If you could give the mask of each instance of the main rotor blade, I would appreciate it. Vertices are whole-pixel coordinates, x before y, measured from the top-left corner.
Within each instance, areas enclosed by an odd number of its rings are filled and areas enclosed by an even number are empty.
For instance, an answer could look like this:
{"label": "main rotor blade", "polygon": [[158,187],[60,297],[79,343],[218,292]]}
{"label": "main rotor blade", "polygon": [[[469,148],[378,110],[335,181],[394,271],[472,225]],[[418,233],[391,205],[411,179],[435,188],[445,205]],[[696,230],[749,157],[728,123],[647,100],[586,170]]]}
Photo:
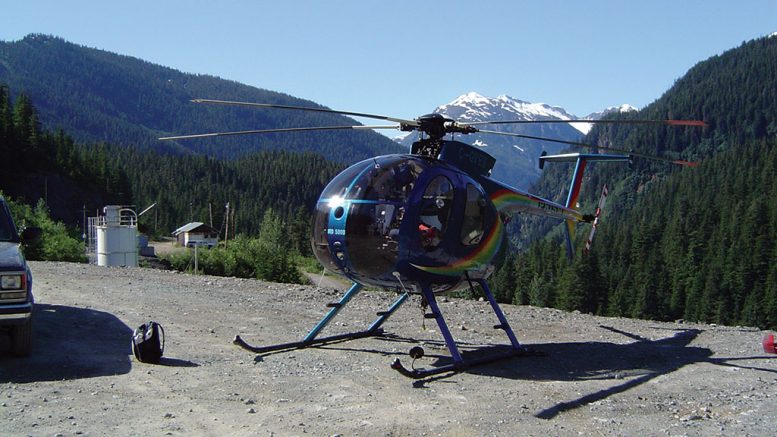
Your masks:
{"label": "main rotor blade", "polygon": [[328,109],[324,108],[315,108],[273,104],[230,101],[207,99],[193,99],[192,102],[197,103],[204,103],[237,106],[286,109],[328,113],[376,119],[394,122],[411,126],[419,126],[418,122],[414,120],[409,120],[380,115]]}
{"label": "main rotor blade", "polygon": [[679,165],[694,167],[699,163],[682,160],[676,160],[642,153],[618,148],[603,146],[598,146],[580,142],[563,140],[529,135],[504,132],[495,131],[479,130],[478,133],[484,133],[508,136],[545,141],[553,142],[580,147],[585,147],[593,149],[599,149],[619,152],[648,159],[661,161]]}
{"label": "main rotor blade", "polygon": [[492,121],[470,122],[460,122],[460,124],[471,125],[502,124],[529,124],[552,123],[583,123],[606,124],[660,124],[672,126],[694,126],[707,127],[707,122],[696,120],[624,120],[602,119],[595,120],[585,119],[576,119],[574,120],[512,120]]}
{"label": "main rotor blade", "polygon": [[158,140],[173,140],[227,136],[244,135],[268,133],[294,132],[309,131],[332,130],[355,130],[378,129],[399,129],[399,126],[393,126],[379,125],[371,126],[358,125],[354,126],[335,126],[313,127],[288,128],[253,130],[226,132],[219,132],[199,134],[175,136],[163,137],[158,138]]}

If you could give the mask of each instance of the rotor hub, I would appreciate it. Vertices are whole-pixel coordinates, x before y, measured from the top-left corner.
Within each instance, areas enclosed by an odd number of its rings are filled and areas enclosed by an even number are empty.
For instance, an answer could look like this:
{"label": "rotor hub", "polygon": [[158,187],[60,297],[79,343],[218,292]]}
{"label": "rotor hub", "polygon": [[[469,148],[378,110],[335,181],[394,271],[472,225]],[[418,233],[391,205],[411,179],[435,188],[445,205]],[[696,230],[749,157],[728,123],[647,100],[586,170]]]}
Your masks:
{"label": "rotor hub", "polygon": [[408,131],[417,130],[426,134],[432,140],[441,140],[446,134],[459,133],[465,134],[474,133],[478,131],[474,126],[459,124],[454,120],[437,113],[433,113],[419,117],[415,120],[418,125],[401,124],[399,128],[403,131]]}

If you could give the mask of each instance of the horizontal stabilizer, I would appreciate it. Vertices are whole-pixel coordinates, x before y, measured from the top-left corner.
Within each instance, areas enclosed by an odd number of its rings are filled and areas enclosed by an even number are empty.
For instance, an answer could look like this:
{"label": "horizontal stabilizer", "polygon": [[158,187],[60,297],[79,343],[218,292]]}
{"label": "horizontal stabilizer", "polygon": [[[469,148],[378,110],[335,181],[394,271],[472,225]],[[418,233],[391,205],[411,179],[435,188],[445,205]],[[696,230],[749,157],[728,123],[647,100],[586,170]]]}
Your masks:
{"label": "horizontal stabilizer", "polygon": [[594,154],[572,153],[553,155],[547,155],[543,153],[539,158],[539,165],[540,169],[543,169],[545,162],[576,162],[581,159],[588,161],[618,161],[627,162],[631,161],[631,157],[629,155],[615,154]]}

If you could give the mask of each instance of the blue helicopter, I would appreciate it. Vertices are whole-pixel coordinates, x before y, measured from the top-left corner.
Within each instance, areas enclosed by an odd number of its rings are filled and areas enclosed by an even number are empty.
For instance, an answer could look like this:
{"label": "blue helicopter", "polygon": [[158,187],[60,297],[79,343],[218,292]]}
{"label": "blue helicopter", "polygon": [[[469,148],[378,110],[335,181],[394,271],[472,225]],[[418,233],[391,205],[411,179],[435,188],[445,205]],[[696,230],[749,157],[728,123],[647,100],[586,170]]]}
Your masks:
{"label": "blue helicopter", "polygon": [[[160,139],[171,140],[268,133],[352,129],[395,129],[421,132],[421,138],[413,144],[410,153],[379,156],[353,164],[339,174],[326,186],[317,202],[313,220],[312,245],[315,256],[324,267],[347,278],[353,283],[340,300],[329,304],[329,310],[301,341],[264,346],[252,346],[239,336],[233,340],[236,345],[258,354],[384,334],[380,326],[414,293],[422,296],[422,305],[431,311],[424,316],[436,320],[452,359],[451,364],[425,369],[407,369],[397,358],[390,366],[405,376],[417,379],[446,372],[457,372],[500,359],[533,353],[518,341],[486,281],[501,261],[507,246],[505,224],[513,213],[526,213],[559,219],[566,222],[568,254],[573,254],[572,237],[578,222],[593,224],[587,247],[592,238],[606,194],[606,186],[595,214],[582,214],[576,207],[586,165],[595,161],[628,162],[635,156],[666,161],[676,165],[693,166],[691,162],[657,157],[610,147],[596,146],[578,142],[480,129],[478,125],[530,123],[645,123],[681,126],[704,126],[704,122],[688,120],[522,120],[463,123],[435,113],[410,120],[372,114],[273,104],[197,99],[195,103],[322,112],[388,121],[396,124],[371,126],[357,125],[251,130],[165,137]],[[566,202],[560,204],[503,184],[489,177],[496,160],[483,150],[453,139],[454,134],[472,134],[477,132],[556,142],[573,146],[594,148],[618,153],[574,153],[540,156],[540,169],[547,162],[574,162],[575,167]],[[436,295],[448,291],[479,286],[491,306],[498,321],[494,328],[504,331],[510,342],[509,350],[498,355],[464,360],[436,300]],[[398,291],[398,298],[363,331],[324,337],[317,336],[365,285]],[[423,356],[423,349],[415,346],[409,353],[414,360]]]}

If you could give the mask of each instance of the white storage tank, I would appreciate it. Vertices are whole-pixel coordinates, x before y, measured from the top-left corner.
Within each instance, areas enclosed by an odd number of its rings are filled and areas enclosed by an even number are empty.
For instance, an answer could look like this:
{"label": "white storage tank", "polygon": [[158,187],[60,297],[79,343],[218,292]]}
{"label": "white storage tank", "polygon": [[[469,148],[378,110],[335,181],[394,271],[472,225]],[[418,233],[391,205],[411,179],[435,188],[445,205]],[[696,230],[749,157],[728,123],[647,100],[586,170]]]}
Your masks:
{"label": "white storage tank", "polygon": [[131,209],[115,205],[109,205],[104,208],[104,216],[100,217],[96,227],[97,247],[97,265],[102,266],[117,266],[138,267],[137,214]]}

